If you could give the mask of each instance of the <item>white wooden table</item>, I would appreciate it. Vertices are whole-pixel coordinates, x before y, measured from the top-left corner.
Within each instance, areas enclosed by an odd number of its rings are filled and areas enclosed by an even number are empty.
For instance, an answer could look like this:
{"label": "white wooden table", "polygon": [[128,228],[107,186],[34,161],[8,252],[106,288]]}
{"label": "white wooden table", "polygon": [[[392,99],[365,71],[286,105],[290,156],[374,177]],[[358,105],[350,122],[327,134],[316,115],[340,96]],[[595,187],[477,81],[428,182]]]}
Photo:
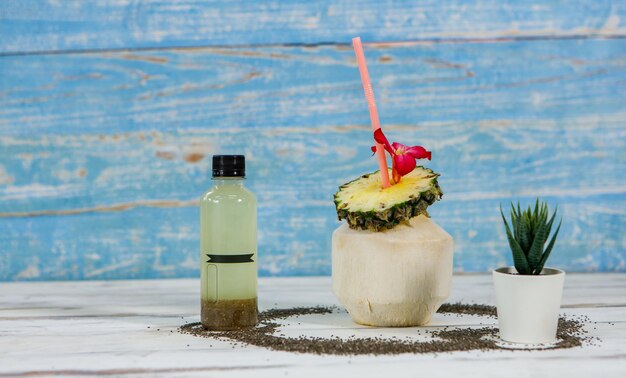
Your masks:
{"label": "white wooden table", "polygon": [[[563,350],[533,351],[458,352],[449,354],[378,356],[324,356],[276,352],[254,347],[234,347],[229,343],[180,334],[176,330],[182,323],[199,321],[198,280],[139,280],[135,281],[0,283],[0,377],[83,376],[153,376],[330,377],[345,375],[385,377],[399,376],[430,377],[476,376],[485,377],[626,377],[626,274],[569,274],[566,279],[562,312],[572,315],[586,314],[593,321],[587,327],[590,335],[602,339],[595,345]],[[330,277],[314,278],[272,278],[260,280],[259,294],[260,308],[305,306],[338,304],[330,289]],[[346,313],[313,316],[298,319],[299,325],[286,327],[290,333],[338,334],[345,333],[404,335],[415,333],[415,329],[373,329],[353,324]],[[455,275],[450,302],[494,304],[490,275]],[[430,327],[449,324],[451,318],[437,314]],[[486,318],[467,317],[467,325],[495,322]]]}

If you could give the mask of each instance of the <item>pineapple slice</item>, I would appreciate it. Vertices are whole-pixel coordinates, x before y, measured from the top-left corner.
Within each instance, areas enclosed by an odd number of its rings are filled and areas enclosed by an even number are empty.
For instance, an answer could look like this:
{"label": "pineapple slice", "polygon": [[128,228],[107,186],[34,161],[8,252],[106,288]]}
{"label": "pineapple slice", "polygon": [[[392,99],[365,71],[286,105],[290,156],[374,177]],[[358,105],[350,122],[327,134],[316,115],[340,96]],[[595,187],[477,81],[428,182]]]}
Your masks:
{"label": "pineapple slice", "polygon": [[427,168],[418,165],[413,171],[402,177],[400,182],[386,189],[382,188],[378,171],[364,175],[357,179],[340,186],[338,192],[333,196],[339,220],[346,219],[350,228],[377,231],[392,228],[402,222],[407,222],[410,218],[426,213],[426,208],[440,198],[443,194],[437,182],[438,174]]}

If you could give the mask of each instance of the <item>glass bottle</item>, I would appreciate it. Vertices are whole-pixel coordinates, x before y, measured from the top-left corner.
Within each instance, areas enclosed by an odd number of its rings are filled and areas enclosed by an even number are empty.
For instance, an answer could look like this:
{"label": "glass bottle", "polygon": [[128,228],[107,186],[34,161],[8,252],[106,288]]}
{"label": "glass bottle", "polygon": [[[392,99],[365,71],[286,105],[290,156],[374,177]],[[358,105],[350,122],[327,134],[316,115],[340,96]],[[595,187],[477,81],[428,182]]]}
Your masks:
{"label": "glass bottle", "polygon": [[238,329],[257,325],[257,219],[256,200],[254,194],[244,187],[245,167],[245,157],[241,155],[214,155],[213,160],[213,187],[204,194],[200,202],[200,234],[201,294],[201,322],[206,329],[217,330]]}

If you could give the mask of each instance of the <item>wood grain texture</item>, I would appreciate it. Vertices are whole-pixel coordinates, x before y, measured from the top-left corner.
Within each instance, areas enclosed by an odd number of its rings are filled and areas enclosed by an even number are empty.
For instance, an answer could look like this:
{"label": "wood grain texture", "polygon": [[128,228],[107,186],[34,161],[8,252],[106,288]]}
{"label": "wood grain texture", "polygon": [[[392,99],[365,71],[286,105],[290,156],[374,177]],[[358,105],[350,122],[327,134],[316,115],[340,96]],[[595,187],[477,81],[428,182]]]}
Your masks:
{"label": "wood grain texture", "polygon": [[[371,142],[369,120],[352,51],[340,45],[309,47],[294,46],[178,49],[1,57],[0,65],[0,280],[34,279],[178,277],[196,275],[198,232],[196,201],[209,185],[211,153],[246,153],[250,165],[247,183],[259,198],[260,266],[262,275],[330,274],[330,233],[337,225],[331,198],[338,185],[377,167],[368,150]],[[382,121],[389,138],[408,144],[421,144],[434,151],[430,166],[440,173],[445,200],[432,206],[431,216],[455,237],[456,245],[455,268],[460,271],[484,271],[506,263],[509,258],[497,206],[516,198],[528,203],[538,195],[559,206],[565,221],[551,263],[570,271],[626,271],[626,137],[626,39],[588,40],[501,41],[488,43],[382,44],[367,47],[366,51]]]}
{"label": "wood grain texture", "polygon": [[364,41],[455,40],[511,38],[515,39],[588,37],[593,36],[624,37],[626,33],[624,22],[626,15],[626,3],[615,0],[573,1],[461,0],[440,0],[383,2],[372,0],[279,1],[275,0],[201,1],[192,0],[122,1],[105,0],[93,1],[69,1],[20,0],[0,2],[0,53],[7,54],[76,50],[148,48],[228,45],[348,43],[353,36],[360,35]]}
{"label": "wood grain texture", "polygon": [[[155,280],[109,281],[38,283],[0,283],[0,377],[57,376],[140,376],[161,377],[180,376],[261,377],[296,376],[300,377],[341,376],[379,377],[383,376],[414,377],[416,371],[427,377],[449,377],[453,375],[484,377],[501,377],[505,371],[528,371],[540,377],[585,377],[594,376],[622,378],[626,373],[626,322],[626,304],[622,294],[626,289],[626,276],[622,274],[568,274],[565,281],[562,313],[569,316],[589,316],[588,336],[599,338],[594,344],[572,349],[524,352],[516,351],[443,353],[436,355],[358,356],[321,356],[269,351],[265,349],[239,345],[233,348],[228,342],[204,339],[176,333],[178,325],[199,320],[198,280]],[[331,293],[330,278],[267,278],[259,281],[259,309],[339,304]],[[354,324],[346,312],[338,312],[331,315],[315,315],[289,319],[282,322],[281,333],[289,338],[301,335],[416,338],[418,328],[387,328],[365,327]],[[494,304],[491,275],[454,276],[450,302]],[[429,326],[418,329],[422,332],[446,327],[474,327],[495,326],[495,319],[479,317],[436,314]]]}

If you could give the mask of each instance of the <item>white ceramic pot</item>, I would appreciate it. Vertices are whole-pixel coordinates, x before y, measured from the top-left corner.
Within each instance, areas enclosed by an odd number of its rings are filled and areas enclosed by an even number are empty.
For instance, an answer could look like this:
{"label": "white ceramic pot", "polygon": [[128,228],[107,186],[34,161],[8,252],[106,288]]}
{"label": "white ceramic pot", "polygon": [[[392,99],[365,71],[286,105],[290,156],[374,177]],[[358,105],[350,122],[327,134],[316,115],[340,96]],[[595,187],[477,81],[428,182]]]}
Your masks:
{"label": "white ceramic pot", "polygon": [[544,268],[540,275],[519,275],[514,267],[503,267],[493,271],[493,276],[495,287],[500,338],[505,341],[516,343],[524,343],[535,344],[555,342],[565,274],[562,270],[551,268]]}
{"label": "white ceramic pot", "polygon": [[375,232],[350,229],[345,223],[334,231],[332,239],[332,269],[333,291],[356,323],[375,326],[415,326],[427,324],[433,315],[450,293],[453,264],[453,240],[451,236],[428,217],[420,216],[411,219],[408,225],[403,224],[382,232]]}

